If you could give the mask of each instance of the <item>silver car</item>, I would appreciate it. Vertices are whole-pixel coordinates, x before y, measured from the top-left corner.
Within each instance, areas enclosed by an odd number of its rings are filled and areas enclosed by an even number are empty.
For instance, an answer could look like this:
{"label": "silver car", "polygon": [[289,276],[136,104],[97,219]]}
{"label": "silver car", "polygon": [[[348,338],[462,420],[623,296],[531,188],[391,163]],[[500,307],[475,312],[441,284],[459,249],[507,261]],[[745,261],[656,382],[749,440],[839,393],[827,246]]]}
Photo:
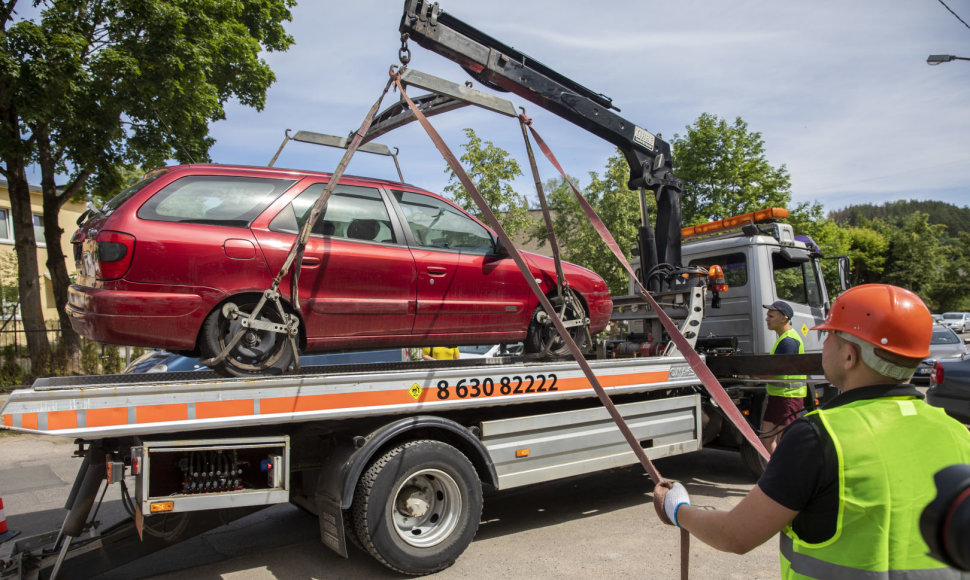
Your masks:
{"label": "silver car", "polygon": [[962,312],[947,312],[943,314],[943,324],[959,333],[966,333],[970,325],[970,313]]}

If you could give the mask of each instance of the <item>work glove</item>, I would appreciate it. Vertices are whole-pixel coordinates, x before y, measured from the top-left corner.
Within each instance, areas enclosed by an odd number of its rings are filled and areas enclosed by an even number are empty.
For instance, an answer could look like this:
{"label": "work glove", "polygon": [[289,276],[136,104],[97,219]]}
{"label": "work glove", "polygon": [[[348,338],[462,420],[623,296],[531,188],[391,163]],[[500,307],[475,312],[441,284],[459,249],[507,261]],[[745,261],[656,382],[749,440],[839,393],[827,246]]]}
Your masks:
{"label": "work glove", "polygon": [[690,499],[685,487],[680,482],[671,484],[669,481],[663,481],[655,486],[653,499],[656,512],[663,523],[670,525],[680,526],[677,520],[677,510],[683,505],[690,505]]}

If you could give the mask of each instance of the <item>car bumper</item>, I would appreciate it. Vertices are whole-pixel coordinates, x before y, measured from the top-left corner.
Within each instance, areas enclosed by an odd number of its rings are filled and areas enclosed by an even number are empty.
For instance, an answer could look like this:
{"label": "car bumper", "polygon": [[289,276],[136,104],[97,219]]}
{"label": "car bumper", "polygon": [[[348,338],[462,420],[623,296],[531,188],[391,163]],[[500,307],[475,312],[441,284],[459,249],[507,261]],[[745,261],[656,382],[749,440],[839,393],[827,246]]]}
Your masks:
{"label": "car bumper", "polygon": [[84,287],[74,285],[69,288],[67,312],[74,330],[86,338],[102,343],[184,350],[194,349],[199,329],[208,310],[206,304],[210,302],[198,293],[164,292],[141,290],[113,290]]}
{"label": "car bumper", "polygon": [[594,334],[598,333],[605,329],[611,318],[613,311],[613,304],[609,293],[602,293],[604,294],[587,297],[590,308],[590,332]]}

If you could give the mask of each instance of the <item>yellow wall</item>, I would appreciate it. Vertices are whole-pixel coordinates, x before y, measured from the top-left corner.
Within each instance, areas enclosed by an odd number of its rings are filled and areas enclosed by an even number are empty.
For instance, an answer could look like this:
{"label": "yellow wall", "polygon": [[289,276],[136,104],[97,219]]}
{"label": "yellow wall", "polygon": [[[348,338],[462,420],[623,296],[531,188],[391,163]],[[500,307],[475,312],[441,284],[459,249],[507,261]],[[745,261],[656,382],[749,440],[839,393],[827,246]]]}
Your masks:
{"label": "yellow wall", "polygon": [[[61,244],[66,259],[67,272],[74,275],[75,269],[71,237],[78,228],[76,221],[85,208],[85,202],[69,202],[62,207],[59,213],[59,223],[64,232],[61,237]],[[37,260],[41,273],[40,279],[45,320],[54,321],[58,319],[51,282],[46,265],[47,258],[46,247],[42,246],[43,238],[38,236]],[[0,254],[15,256],[15,250],[12,230],[12,218],[10,214],[11,205],[7,183],[0,179],[0,219],[7,218],[7,238],[2,238],[3,229],[0,225]],[[32,213],[37,216],[42,216],[42,196],[41,189],[36,186],[30,186]],[[12,281],[2,280],[6,286]]]}

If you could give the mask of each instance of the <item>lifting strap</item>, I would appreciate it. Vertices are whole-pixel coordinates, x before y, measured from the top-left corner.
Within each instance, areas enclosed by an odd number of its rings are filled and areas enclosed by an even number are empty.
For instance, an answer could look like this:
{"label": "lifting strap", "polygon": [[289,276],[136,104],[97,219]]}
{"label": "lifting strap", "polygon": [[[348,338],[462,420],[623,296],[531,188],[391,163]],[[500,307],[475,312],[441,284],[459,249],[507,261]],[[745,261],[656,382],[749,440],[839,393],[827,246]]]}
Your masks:
{"label": "lifting strap", "polygon": [[678,349],[701,381],[707,391],[749,443],[755,449],[767,460],[769,456],[765,447],[714,375],[680,332],[676,325],[663,310],[649,292],[643,286],[618,245],[595,211],[584,198],[581,193],[568,177],[546,143],[542,139],[528,121],[529,129],[540,148],[570,186],[581,207],[594,227],[637,285],[640,294],[645,297]]}
{"label": "lifting strap", "polygon": [[507,234],[486,202],[457,159],[428,120],[409,98],[400,79],[400,73],[392,73],[392,77],[403,99],[407,102],[415,117],[426,131],[434,144],[473,200],[488,223],[495,231],[544,309],[550,318],[572,355],[583,371],[600,400],[619,428],[651,479],[656,484],[665,481],[655,467],[596,377],[576,343],[572,339],[552,305],[535,280],[520,253],[514,246]]}
{"label": "lifting strap", "polygon": [[[535,281],[517,248],[512,243],[507,234],[486,202],[457,159],[428,120],[408,97],[401,82],[399,73],[392,73],[396,85],[401,94],[401,98],[407,102],[415,117],[425,129],[433,143],[459,179],[466,191],[473,199],[488,223],[493,228],[508,251],[553,323],[573,357],[580,366],[600,400],[625,438],[654,484],[656,485],[666,481],[655,467],[600,383],[577,345],[557,315],[553,306]],[[689,573],[689,534],[686,529],[681,529],[681,580],[687,580]],[[679,333],[674,325],[674,333]],[[609,240],[615,242],[610,235]]]}

